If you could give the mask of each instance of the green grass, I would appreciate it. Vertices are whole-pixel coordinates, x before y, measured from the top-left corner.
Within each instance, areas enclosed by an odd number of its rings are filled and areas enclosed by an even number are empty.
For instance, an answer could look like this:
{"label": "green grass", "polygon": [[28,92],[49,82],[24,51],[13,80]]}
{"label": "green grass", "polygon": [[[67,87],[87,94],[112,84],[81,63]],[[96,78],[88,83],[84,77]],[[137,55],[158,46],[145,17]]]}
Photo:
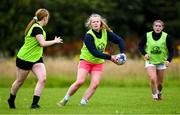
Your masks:
{"label": "green grass", "polygon": [[[145,87],[149,86],[149,81],[147,76],[143,76],[138,78],[133,76],[127,76],[123,77],[116,77],[114,78],[110,77],[102,78],[101,82],[101,86],[110,86],[117,87],[115,86],[122,87]],[[71,85],[75,80],[77,78],[75,78],[76,76],[57,76],[48,76],[47,79],[46,83],[46,87],[50,88],[57,87],[67,87]],[[1,89],[2,87],[6,88],[11,86],[15,79],[15,75],[13,78],[6,76],[1,76],[0,79],[0,85]],[[180,81],[179,83],[180,78],[175,78],[170,76],[166,76],[164,80],[164,85],[167,86],[176,86],[176,87],[180,86]],[[24,81],[23,87],[30,87],[35,86],[37,82],[37,78],[34,76],[28,76],[28,77],[25,82]],[[84,85],[86,86],[89,85],[89,77],[87,77],[87,79]]]}
{"label": "green grass", "polygon": [[33,88],[28,88],[22,87],[19,91],[17,95],[16,101],[16,105],[17,109],[13,110],[9,109],[7,104],[7,100],[9,95],[10,88],[0,88],[0,114],[180,114],[180,96],[179,87],[164,87],[163,95],[164,99],[161,101],[154,101],[151,99],[151,95],[150,88],[148,87],[116,87],[100,86],[97,90],[96,92],[89,102],[87,106],[79,106],[79,102],[83,93],[84,92],[86,87],[84,87],[80,88],[78,92],[73,96],[67,105],[67,106],[63,107],[59,107],[55,104],[64,96],[68,88],[67,87],[63,88],[62,87],[50,88],[45,88],[42,95],[39,103],[41,107],[40,109],[34,110],[30,109],[30,105],[32,100],[33,92]]}

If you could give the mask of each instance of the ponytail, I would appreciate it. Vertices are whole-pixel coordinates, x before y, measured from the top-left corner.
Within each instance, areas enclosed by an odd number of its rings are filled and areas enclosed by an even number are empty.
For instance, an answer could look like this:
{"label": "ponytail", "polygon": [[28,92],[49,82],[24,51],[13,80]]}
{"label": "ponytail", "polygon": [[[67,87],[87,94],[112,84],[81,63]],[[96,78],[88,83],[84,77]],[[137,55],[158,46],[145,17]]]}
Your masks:
{"label": "ponytail", "polygon": [[26,27],[25,31],[24,35],[25,34],[26,37],[28,31],[30,28],[38,19],[36,21],[35,17],[38,18],[35,16],[28,24]]}

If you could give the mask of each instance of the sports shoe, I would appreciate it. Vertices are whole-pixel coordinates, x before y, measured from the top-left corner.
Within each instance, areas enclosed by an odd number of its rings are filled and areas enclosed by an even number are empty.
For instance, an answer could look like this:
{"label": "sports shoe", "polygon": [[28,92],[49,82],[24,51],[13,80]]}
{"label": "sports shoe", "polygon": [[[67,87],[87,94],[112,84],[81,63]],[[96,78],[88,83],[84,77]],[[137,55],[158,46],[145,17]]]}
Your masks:
{"label": "sports shoe", "polygon": [[154,101],[158,101],[158,98],[153,98]]}
{"label": "sports shoe", "polygon": [[155,101],[158,100],[158,95],[156,94],[152,94],[153,101],[154,99]]}
{"label": "sports shoe", "polygon": [[14,103],[15,102],[9,99],[8,100],[8,104],[10,109],[15,109],[16,108]]}
{"label": "sports shoe", "polygon": [[59,106],[65,106],[68,101],[69,100],[62,99],[61,101],[56,104]]}
{"label": "sports shoe", "polygon": [[88,101],[89,100],[83,99],[81,99],[80,104],[82,106],[83,106],[87,105]]}
{"label": "sports shoe", "polygon": [[32,104],[31,107],[33,109],[37,109],[41,107],[37,104]]}
{"label": "sports shoe", "polygon": [[160,92],[158,95],[158,100],[162,100],[162,94]]}

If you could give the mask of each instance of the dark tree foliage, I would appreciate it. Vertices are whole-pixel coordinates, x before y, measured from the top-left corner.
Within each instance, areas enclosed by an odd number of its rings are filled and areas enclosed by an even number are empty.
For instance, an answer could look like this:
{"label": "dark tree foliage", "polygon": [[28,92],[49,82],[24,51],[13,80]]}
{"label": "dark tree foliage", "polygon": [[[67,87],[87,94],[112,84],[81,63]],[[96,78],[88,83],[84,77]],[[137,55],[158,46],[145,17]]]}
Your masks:
{"label": "dark tree foliage", "polygon": [[156,19],[162,19],[165,23],[165,31],[172,35],[174,39],[180,38],[180,34],[178,34],[180,27],[180,1],[176,0],[129,0],[0,0],[0,18],[1,16],[0,25],[0,55],[10,56],[14,56],[19,48],[22,46],[24,39],[24,31],[28,22],[32,19],[35,14],[35,11],[39,8],[47,8],[50,12],[50,19],[49,24],[44,28],[47,32],[47,40],[53,39],[55,35],[62,36],[65,42],[71,42],[78,41],[83,39],[84,35],[87,30],[85,26],[86,20],[90,14],[94,13],[98,13],[107,19],[109,25],[117,34],[121,35],[126,39],[133,34],[140,36],[145,32],[151,30],[152,26],[152,22]]}

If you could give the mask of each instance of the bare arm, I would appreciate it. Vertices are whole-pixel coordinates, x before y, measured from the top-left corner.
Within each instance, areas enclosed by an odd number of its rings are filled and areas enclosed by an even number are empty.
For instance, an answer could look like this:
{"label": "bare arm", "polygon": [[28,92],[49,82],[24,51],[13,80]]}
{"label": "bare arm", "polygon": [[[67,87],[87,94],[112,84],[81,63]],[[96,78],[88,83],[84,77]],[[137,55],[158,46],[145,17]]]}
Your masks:
{"label": "bare arm", "polygon": [[63,43],[63,40],[59,37],[55,36],[54,40],[48,41],[47,41],[44,39],[42,34],[38,34],[37,36],[36,34],[36,38],[40,45],[40,46],[45,47],[50,46],[54,44],[61,43]]}

